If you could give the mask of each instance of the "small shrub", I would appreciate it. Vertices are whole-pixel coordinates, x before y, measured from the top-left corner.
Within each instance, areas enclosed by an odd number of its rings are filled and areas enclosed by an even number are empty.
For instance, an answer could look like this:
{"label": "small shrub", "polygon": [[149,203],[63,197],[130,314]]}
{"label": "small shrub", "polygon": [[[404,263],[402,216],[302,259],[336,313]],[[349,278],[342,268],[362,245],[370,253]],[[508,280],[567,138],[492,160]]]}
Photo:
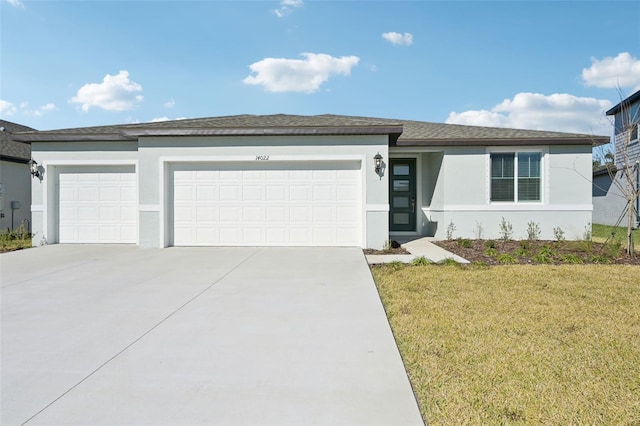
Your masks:
{"label": "small shrub", "polygon": [[512,264],[519,263],[517,259],[511,255],[507,253],[500,253],[496,258],[497,261],[501,263],[508,264]]}
{"label": "small shrub", "polygon": [[425,266],[431,264],[431,262],[423,256],[419,256],[421,257],[417,257],[410,263],[414,266]]}
{"label": "small shrub", "polygon": [[487,240],[485,243],[485,247],[487,248],[491,248],[495,249],[496,247],[496,242],[492,240]]}
{"label": "small shrub", "polygon": [[437,263],[440,265],[449,266],[455,266],[457,267],[461,265],[458,262],[452,258],[446,258],[441,261]]}
{"label": "small shrub", "polygon": [[606,242],[603,247],[603,255],[607,258],[611,259],[619,257],[623,247],[622,243],[619,239],[615,239],[612,241]]}
{"label": "small shrub", "polygon": [[592,239],[592,225],[593,224],[589,223],[585,226],[583,233],[583,238],[581,238],[585,241],[591,241]]}
{"label": "small shrub", "polygon": [[560,256],[560,258],[561,262],[571,264],[582,264],[583,260],[579,257],[573,254],[569,253],[570,254],[565,254]]}
{"label": "small shrub", "polygon": [[521,247],[515,251],[515,255],[519,257],[526,257],[530,256],[531,252],[528,249]]}
{"label": "small shrub", "polygon": [[527,240],[534,241],[536,241],[540,239],[541,231],[538,223],[531,221],[529,221],[527,227]]}
{"label": "small shrub", "polygon": [[565,240],[565,236],[564,232],[561,227],[554,227],[553,230],[555,241],[560,242],[564,241]]}
{"label": "small shrub", "polygon": [[471,240],[467,239],[458,238],[456,241],[458,247],[467,248],[472,248],[473,245]]}
{"label": "small shrub", "polygon": [[453,239],[453,235],[456,229],[456,228],[455,224],[451,221],[447,227],[446,232],[446,236],[447,240],[451,240]]}
{"label": "small shrub", "polygon": [[484,229],[480,223],[476,221],[476,226],[474,232],[475,238],[478,240],[482,240],[484,236]]}
{"label": "small shrub", "polygon": [[502,219],[499,225],[500,232],[500,237],[503,241],[507,241],[512,239],[513,233],[513,227],[511,223],[507,221],[506,221],[504,217],[502,217]]}
{"label": "small shrub", "polygon": [[588,240],[589,241],[585,240],[584,241],[580,241],[574,246],[577,248],[575,249],[584,253],[592,253],[593,249],[593,245],[592,241]]}
{"label": "small shrub", "polygon": [[494,257],[498,255],[498,251],[493,247],[490,247],[485,250],[484,254],[491,257]]}
{"label": "small shrub", "polygon": [[610,263],[610,259],[600,255],[593,255],[589,257],[589,262],[594,263],[602,264],[606,264]]}
{"label": "small shrub", "polygon": [[540,248],[537,253],[533,258],[534,262],[539,263],[547,264],[553,262],[556,254],[554,250],[550,247],[545,245]]}

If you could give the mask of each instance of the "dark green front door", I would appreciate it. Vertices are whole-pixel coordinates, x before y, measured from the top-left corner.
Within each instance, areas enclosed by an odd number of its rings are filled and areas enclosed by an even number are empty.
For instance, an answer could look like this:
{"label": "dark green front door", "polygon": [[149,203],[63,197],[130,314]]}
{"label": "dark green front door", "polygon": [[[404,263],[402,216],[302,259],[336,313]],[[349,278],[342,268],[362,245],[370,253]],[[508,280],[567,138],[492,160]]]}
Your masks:
{"label": "dark green front door", "polygon": [[416,159],[390,159],[390,213],[389,218],[390,224],[390,231],[416,231]]}

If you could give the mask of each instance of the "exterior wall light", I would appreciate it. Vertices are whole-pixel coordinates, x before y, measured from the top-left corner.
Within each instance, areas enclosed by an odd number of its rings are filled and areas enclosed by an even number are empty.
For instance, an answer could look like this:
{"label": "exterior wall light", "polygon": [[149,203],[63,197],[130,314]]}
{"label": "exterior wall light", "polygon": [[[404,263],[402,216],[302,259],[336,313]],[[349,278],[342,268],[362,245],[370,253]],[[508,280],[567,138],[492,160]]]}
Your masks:
{"label": "exterior wall light", "polygon": [[375,165],[375,173],[379,175],[380,175],[381,172],[383,167],[382,166],[382,159],[383,159],[382,155],[378,152],[374,157]]}
{"label": "exterior wall light", "polygon": [[38,163],[35,160],[31,159],[30,160],[28,163],[32,177],[37,178],[35,177],[39,178],[40,176],[40,171],[38,167]]}

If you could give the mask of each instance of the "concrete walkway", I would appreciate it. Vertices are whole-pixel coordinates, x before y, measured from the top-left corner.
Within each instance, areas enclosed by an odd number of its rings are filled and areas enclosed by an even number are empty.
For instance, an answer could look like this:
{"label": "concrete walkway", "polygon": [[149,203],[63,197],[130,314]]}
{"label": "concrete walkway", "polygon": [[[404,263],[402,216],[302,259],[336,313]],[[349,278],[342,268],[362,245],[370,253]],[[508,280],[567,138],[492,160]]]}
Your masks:
{"label": "concrete walkway", "polygon": [[190,248],[144,249],[128,246],[77,246],[53,245],[0,255],[1,271],[1,425],[184,425],[188,424],[255,425],[423,425],[419,410],[362,250],[358,248]]}
{"label": "concrete walkway", "polygon": [[469,261],[442,248],[436,245],[432,242],[432,238],[424,237],[407,242],[401,245],[411,254],[405,255],[365,255],[369,264],[377,264],[397,262],[410,263],[417,258],[423,257],[432,262],[436,263],[441,262],[447,259],[452,259],[459,263],[465,264],[469,263]]}

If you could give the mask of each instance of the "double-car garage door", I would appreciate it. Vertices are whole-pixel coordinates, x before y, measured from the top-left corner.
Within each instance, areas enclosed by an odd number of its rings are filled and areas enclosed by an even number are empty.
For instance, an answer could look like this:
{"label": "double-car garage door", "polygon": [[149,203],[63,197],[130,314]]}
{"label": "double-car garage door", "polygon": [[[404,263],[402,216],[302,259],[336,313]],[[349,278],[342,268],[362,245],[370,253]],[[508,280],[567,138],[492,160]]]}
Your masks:
{"label": "double-car garage door", "polygon": [[186,164],[174,165],[172,172],[173,197],[172,201],[173,245],[180,246],[319,246],[361,246],[362,220],[360,162],[278,162]]}
{"label": "double-car garage door", "polygon": [[[360,246],[362,242],[362,194],[360,161],[277,162],[256,160],[256,162],[174,163],[170,168],[165,190],[165,218],[169,245],[187,246]],[[62,168],[58,174],[59,238],[60,243],[136,243],[138,238],[138,180],[134,166],[115,166],[93,167]]]}

